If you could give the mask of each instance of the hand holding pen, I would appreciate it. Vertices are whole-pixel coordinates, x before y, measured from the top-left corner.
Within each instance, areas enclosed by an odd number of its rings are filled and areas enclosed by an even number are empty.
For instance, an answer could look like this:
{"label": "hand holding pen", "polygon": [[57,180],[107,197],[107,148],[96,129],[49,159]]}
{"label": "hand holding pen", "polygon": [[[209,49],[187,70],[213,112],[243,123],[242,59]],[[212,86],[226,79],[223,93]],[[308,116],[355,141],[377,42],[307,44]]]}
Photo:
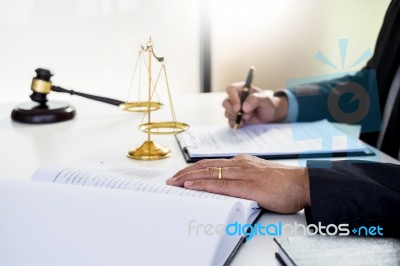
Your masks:
{"label": "hand holding pen", "polygon": [[[250,68],[246,80],[245,85],[233,84],[229,85],[226,89],[228,96],[223,102],[223,106],[225,110],[225,115],[228,119],[229,126],[235,129],[235,123],[237,128],[240,128],[246,125],[252,124],[271,123],[283,122],[285,120],[288,110],[288,103],[286,97],[278,97],[272,96],[272,93],[266,93],[262,90],[255,87],[251,87],[251,83],[253,75],[254,68]],[[248,92],[243,91],[245,87],[249,88]],[[239,117],[239,112],[241,113]]]}

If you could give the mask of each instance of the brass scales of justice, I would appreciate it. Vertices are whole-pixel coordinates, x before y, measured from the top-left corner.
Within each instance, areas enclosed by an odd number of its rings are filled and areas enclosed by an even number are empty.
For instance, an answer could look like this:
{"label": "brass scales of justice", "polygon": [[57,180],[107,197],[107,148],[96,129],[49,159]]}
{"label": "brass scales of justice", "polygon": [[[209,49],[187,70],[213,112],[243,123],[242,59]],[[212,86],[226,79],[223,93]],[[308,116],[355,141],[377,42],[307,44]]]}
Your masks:
{"label": "brass scales of justice", "polygon": [[[136,63],[131,83],[131,88],[134,81],[138,65],[141,69],[141,61],[144,61],[147,68],[147,101],[127,102],[119,106],[124,110],[134,112],[144,112],[143,118],[139,126],[139,129],[147,134],[147,140],[144,141],[142,145],[128,152],[128,157],[133,159],[142,160],[157,160],[169,157],[172,154],[170,150],[151,140],[151,135],[159,135],[178,134],[188,129],[190,125],[177,121],[170,90],[165,66],[164,57],[157,57],[154,52],[152,39],[150,37],[145,47],[141,46]],[[172,117],[172,121],[167,121],[157,122],[151,121],[151,113],[163,107],[162,102],[153,101],[154,94],[157,94],[156,87],[162,74],[163,74],[168,95],[170,110]],[[152,61],[154,60],[161,64],[161,66],[157,78],[154,83],[152,76]],[[147,121],[145,124],[144,122],[147,115]],[[140,86],[137,91],[140,92]],[[139,86],[141,85],[139,81]]]}

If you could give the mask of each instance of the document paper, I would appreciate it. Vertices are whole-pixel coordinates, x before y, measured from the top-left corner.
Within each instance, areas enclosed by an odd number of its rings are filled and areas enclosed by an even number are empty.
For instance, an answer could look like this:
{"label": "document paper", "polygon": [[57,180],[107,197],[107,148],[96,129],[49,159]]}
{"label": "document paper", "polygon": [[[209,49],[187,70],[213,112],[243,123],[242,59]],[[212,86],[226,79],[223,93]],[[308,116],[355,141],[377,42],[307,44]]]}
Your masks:
{"label": "document paper", "polygon": [[364,144],[352,137],[347,135],[339,130],[326,120],[316,122],[308,123],[268,124],[246,126],[237,130],[233,130],[227,126],[193,126],[188,131],[176,136],[181,146],[186,150],[191,157],[213,157],[234,156],[238,154],[264,155],[309,154],[337,152],[366,152],[367,148]]}

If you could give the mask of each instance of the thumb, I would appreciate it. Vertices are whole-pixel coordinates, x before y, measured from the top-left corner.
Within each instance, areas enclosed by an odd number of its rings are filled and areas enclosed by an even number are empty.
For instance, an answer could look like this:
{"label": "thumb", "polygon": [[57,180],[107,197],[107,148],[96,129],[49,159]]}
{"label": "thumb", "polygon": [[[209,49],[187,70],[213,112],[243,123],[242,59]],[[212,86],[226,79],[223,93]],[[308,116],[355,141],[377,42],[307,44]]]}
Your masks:
{"label": "thumb", "polygon": [[245,102],[243,104],[242,109],[244,113],[250,113],[254,111],[255,109],[260,107],[263,108],[273,108],[274,106],[270,97],[261,97],[254,95],[256,94],[252,94],[250,95],[249,95]]}
{"label": "thumb", "polygon": [[246,99],[243,104],[242,107],[243,112],[246,113],[250,113],[252,112],[259,106],[260,102],[258,97],[254,96],[254,94],[250,94]]}

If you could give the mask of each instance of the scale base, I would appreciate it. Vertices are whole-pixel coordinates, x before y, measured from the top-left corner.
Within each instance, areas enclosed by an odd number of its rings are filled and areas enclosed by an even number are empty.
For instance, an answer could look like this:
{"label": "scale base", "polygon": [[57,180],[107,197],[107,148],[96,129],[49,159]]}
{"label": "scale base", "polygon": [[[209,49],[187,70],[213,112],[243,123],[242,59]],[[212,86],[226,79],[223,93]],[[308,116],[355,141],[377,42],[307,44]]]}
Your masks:
{"label": "scale base", "polygon": [[170,156],[171,155],[171,151],[167,148],[163,147],[160,145],[152,141],[145,141],[141,146],[133,150],[129,151],[127,156],[130,158],[140,160],[157,160],[166,158]]}
{"label": "scale base", "polygon": [[40,124],[53,123],[65,121],[73,119],[76,113],[74,108],[68,105],[67,103],[54,101],[55,102],[49,102],[42,104],[34,102],[30,102],[22,104],[14,108],[11,114],[11,118],[15,121],[23,123],[36,124]]}

